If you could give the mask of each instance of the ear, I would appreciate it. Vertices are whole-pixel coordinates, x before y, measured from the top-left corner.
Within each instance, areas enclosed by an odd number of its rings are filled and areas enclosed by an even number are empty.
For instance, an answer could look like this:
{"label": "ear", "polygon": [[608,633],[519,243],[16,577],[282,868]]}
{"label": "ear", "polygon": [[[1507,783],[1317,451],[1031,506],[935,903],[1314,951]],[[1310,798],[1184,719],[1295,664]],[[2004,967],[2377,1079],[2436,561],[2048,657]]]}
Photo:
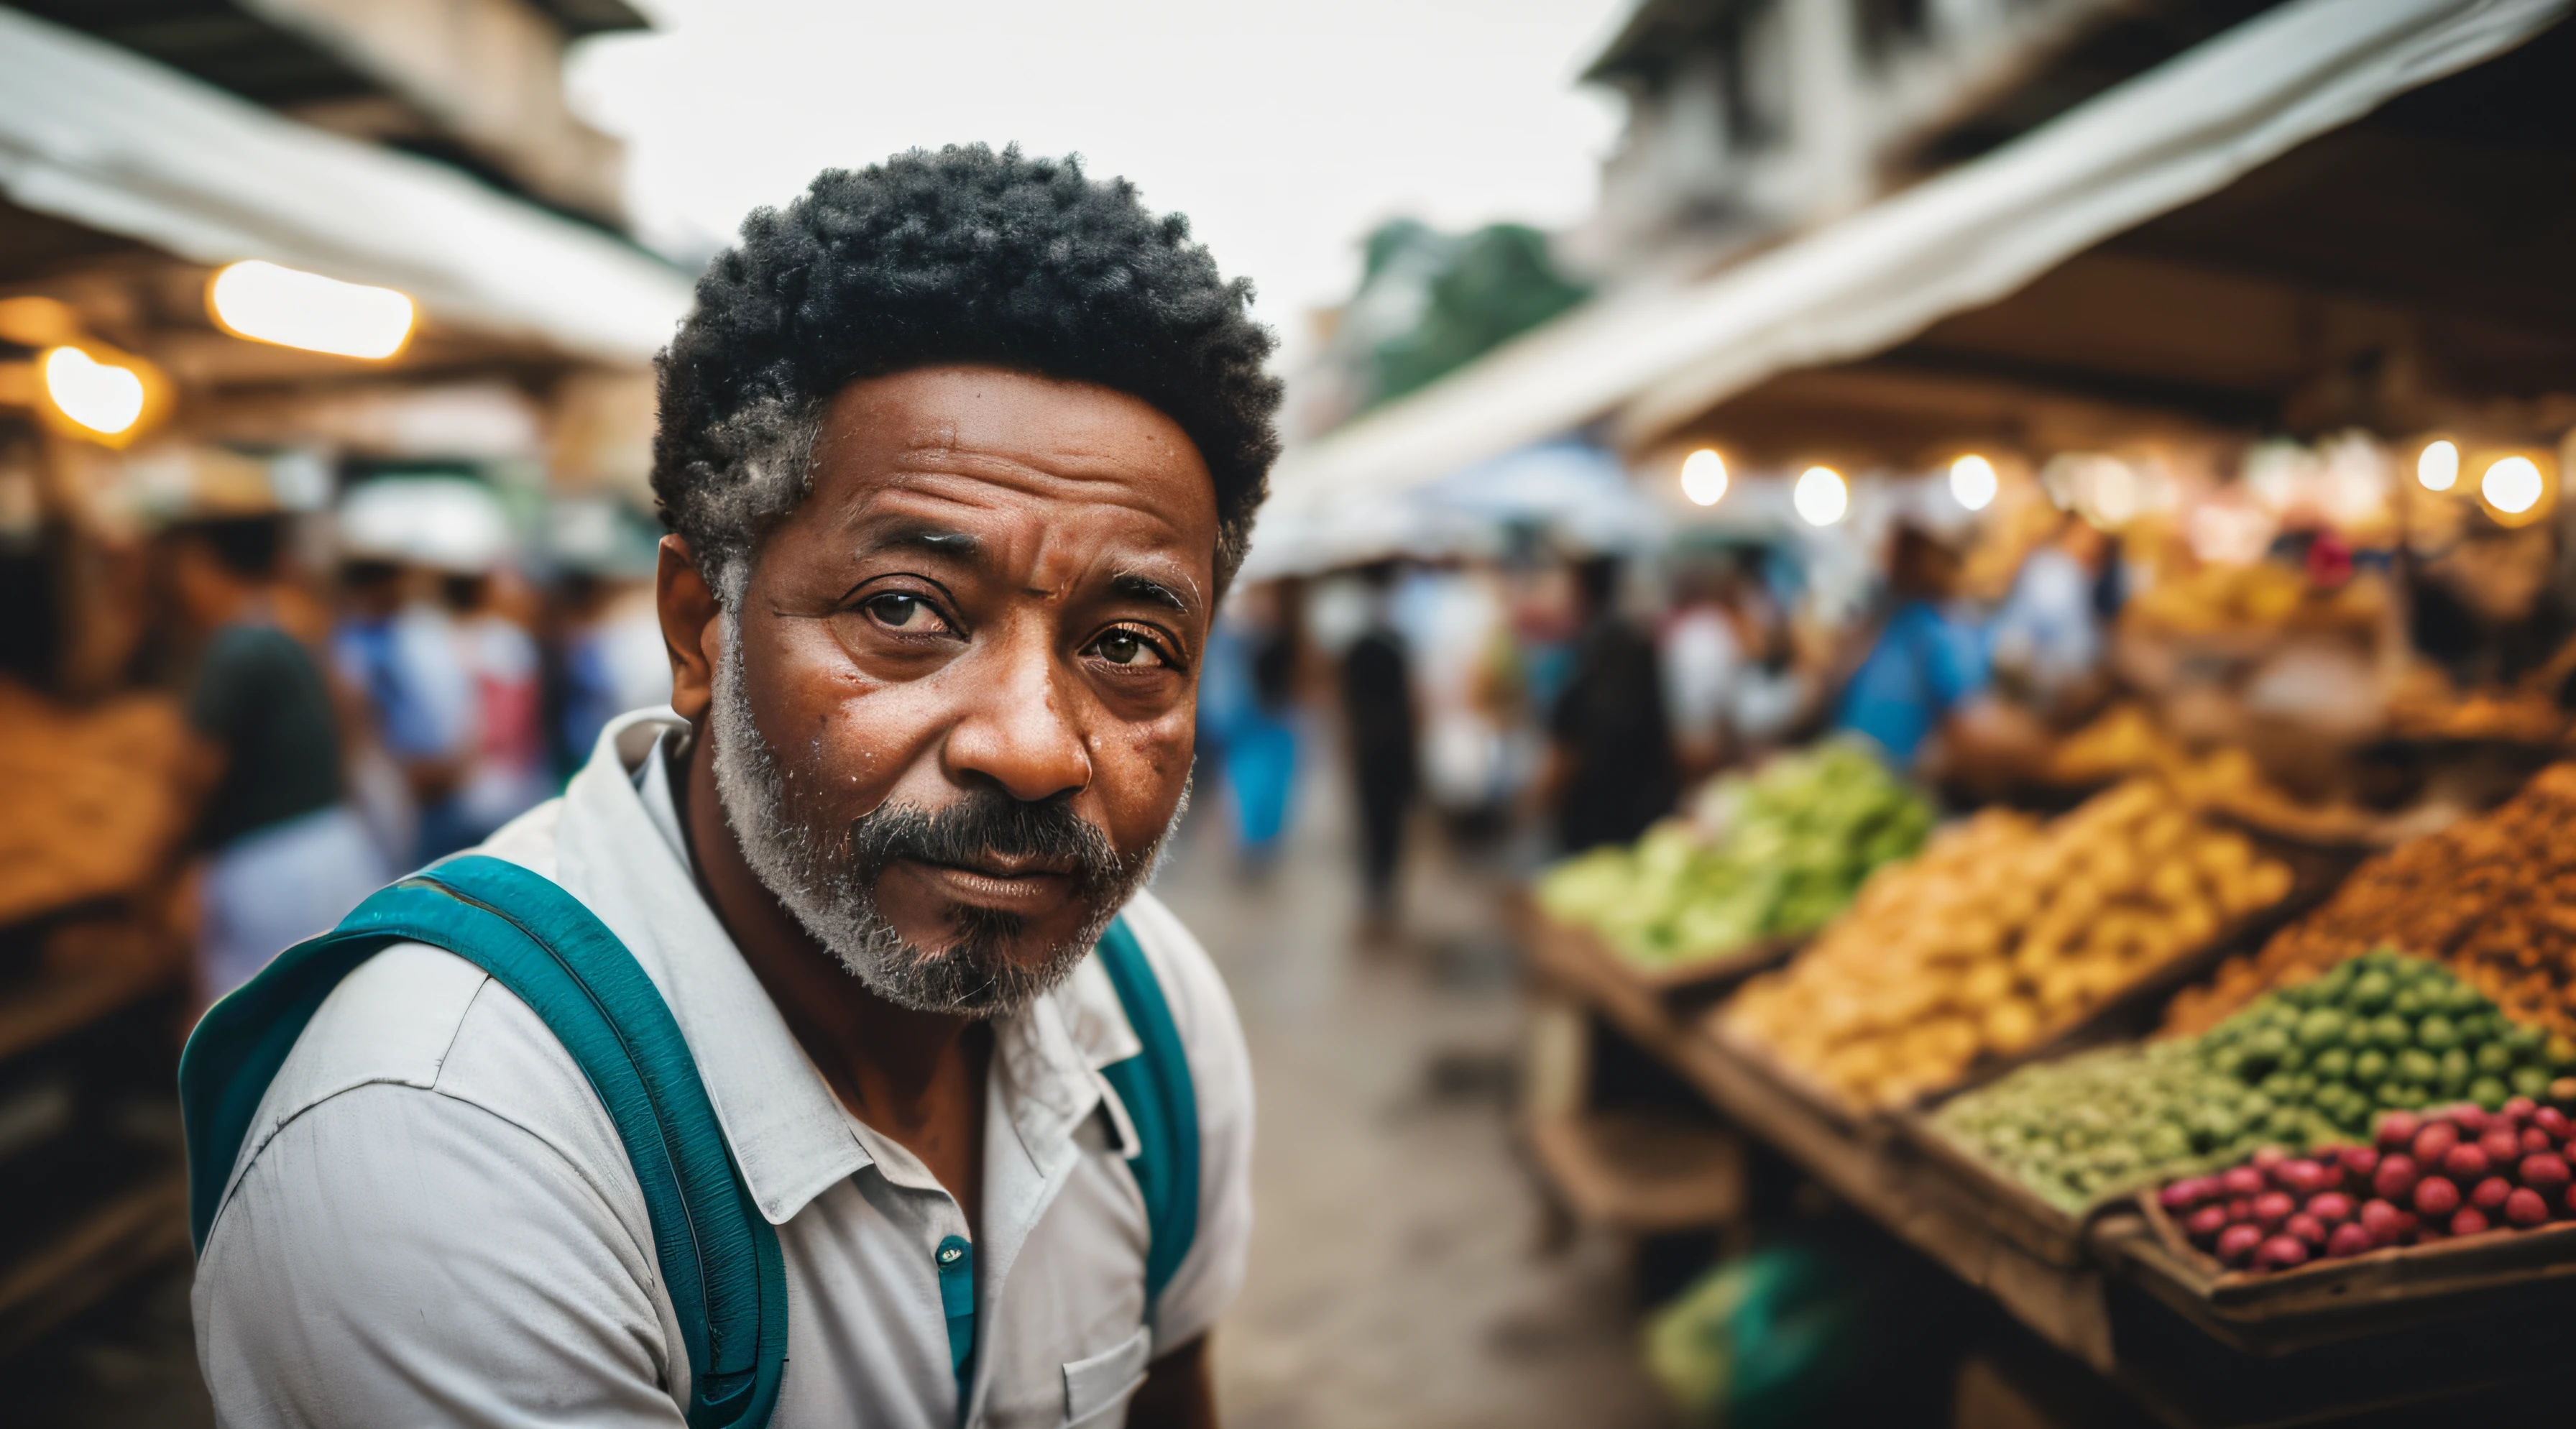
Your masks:
{"label": "ear", "polygon": [[683,718],[700,727],[712,700],[716,663],[720,654],[720,605],[683,537],[668,534],[660,540],[656,578],[657,612],[672,670],[672,708]]}

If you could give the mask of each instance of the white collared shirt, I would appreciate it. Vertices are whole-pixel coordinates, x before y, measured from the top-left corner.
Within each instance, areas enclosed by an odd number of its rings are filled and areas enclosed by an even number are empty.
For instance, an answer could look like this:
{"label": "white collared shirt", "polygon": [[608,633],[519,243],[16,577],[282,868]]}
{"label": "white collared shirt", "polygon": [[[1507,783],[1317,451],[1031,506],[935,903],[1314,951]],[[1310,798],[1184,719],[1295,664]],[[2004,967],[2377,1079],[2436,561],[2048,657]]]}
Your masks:
{"label": "white collared shirt", "polygon": [[[1187,1049],[1202,1127],[1201,1215],[1194,1245],[1144,1324],[1145,1208],[1120,1148],[1123,1117],[1099,1070],[1138,1048],[1107,975],[1093,962],[1023,1013],[996,1023],[988,1096],[982,1236],[972,1244],[976,1311],[969,1411],[962,1416],[936,1259],[943,1241],[970,1236],[965,1215],[916,1158],[845,1111],[696,890],[655,741],[678,722],[664,710],[615,721],[564,795],[514,822],[482,849],[554,878],[622,939],[668,1002],[691,1048],[738,1167],[782,1244],[790,1305],[787,1365],[774,1425],[940,1429],[1117,1424],[1156,1347],[1174,1348],[1206,1332],[1240,1283],[1249,1227],[1250,1076],[1240,1030],[1220,978],[1190,934],[1149,894],[1126,908]],[[463,959],[416,943],[383,950],[333,991],[270,1086],[201,1259],[193,1296],[199,1359],[225,1425],[681,1425],[689,1365],[653,1252],[649,1214],[613,1124],[576,1065],[528,1007]]]}

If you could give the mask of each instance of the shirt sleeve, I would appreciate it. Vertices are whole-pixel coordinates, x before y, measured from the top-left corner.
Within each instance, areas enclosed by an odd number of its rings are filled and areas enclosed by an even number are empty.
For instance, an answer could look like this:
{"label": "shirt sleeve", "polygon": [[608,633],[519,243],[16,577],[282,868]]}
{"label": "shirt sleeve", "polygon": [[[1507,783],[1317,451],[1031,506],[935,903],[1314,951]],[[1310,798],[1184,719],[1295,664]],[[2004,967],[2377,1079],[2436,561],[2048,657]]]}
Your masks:
{"label": "shirt sleeve", "polygon": [[588,1180],[550,1143],[481,1107],[422,1087],[374,1083],[330,1097],[283,1126],[245,1170],[202,1256],[193,1297],[200,1362],[220,1424],[231,1427],[435,1424],[476,1426],[593,1425],[617,1429],[676,1429],[685,1422],[665,1382],[668,1334],[654,1294],[651,1256]]}
{"label": "shirt sleeve", "polygon": [[1128,907],[1164,989],[1187,1052],[1200,1124],[1201,1194],[1196,1237],[1155,1307],[1153,1345],[1157,1357],[1207,1333],[1232,1301],[1242,1283],[1252,1227],[1251,1164],[1254,1122],[1253,1088],[1247,1049],[1231,998],[1207,954],[1177,918],[1157,902],[1141,898]]}
{"label": "shirt sleeve", "polygon": [[1928,612],[1923,632],[1927,682],[1934,701],[1935,713],[1945,713],[1985,687],[1988,678],[1984,643],[1979,632],[1968,626]]}

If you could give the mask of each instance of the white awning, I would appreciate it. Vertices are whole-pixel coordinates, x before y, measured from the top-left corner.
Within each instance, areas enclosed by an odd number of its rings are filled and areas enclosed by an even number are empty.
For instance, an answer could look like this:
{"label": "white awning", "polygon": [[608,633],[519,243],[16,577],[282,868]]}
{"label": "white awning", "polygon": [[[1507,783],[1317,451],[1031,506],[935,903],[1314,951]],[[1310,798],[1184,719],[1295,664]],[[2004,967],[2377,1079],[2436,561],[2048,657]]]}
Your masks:
{"label": "white awning", "polygon": [[433,316],[494,333],[532,337],[567,353],[628,365],[647,359],[664,344],[692,301],[692,283],[672,267],[609,236],[499,193],[454,170],[295,123],[123,49],[0,7],[0,192],[20,207],[146,243],[186,259],[214,265],[256,257],[346,280],[401,289]]}
{"label": "white awning", "polygon": [[[1621,434],[1654,433],[1783,371],[1860,358],[1905,341],[1944,316],[2000,299],[2088,247],[2222,188],[2249,171],[2405,92],[2508,51],[2567,14],[2572,0],[2294,0],[2231,29],[1981,158],[1693,285],[1621,294],[1567,315],[1413,396],[1287,454],[1276,467],[1266,523],[1287,536],[1360,491],[1430,481],[1468,464],[1607,417]],[[1274,568],[1255,542],[1251,573]]]}

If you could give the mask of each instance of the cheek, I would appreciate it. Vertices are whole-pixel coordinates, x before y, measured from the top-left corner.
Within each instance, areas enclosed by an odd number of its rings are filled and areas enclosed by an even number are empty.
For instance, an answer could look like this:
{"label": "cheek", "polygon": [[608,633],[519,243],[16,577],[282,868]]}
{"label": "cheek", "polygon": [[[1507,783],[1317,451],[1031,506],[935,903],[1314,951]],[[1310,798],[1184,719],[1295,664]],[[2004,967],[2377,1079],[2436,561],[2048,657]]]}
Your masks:
{"label": "cheek", "polygon": [[1122,847],[1135,848],[1163,833],[1189,777],[1194,748],[1194,709],[1184,708],[1159,719],[1127,726],[1095,745],[1110,809],[1109,830]]}
{"label": "cheek", "polygon": [[835,822],[864,815],[893,795],[925,748],[934,747],[938,717],[926,693],[916,685],[887,684],[869,679],[852,665],[836,640],[825,631],[787,641],[772,686],[751,691],[764,730],[803,792],[823,804]]}

